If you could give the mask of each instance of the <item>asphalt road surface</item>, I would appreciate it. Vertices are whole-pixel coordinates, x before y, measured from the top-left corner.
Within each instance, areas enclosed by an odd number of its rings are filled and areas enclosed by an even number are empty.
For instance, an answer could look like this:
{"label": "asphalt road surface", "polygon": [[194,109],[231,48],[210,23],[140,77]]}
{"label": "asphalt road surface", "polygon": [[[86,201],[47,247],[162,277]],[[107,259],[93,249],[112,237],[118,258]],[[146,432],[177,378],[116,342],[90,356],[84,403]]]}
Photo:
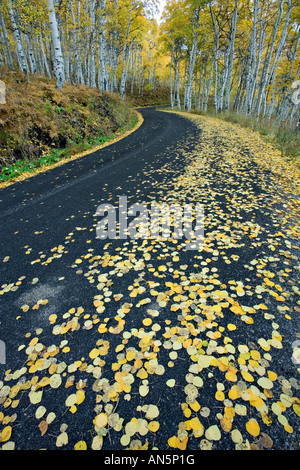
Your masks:
{"label": "asphalt road surface", "polygon": [[[186,450],[250,448],[299,449],[299,363],[291,358],[299,330],[299,313],[292,311],[299,297],[290,289],[298,280],[293,276],[299,261],[293,250],[288,262],[267,249],[271,242],[254,246],[246,228],[247,241],[241,250],[238,244],[226,245],[226,255],[240,258],[238,262],[229,262],[212,235],[209,250],[203,253],[185,249],[181,240],[101,240],[96,237],[97,207],[106,202],[118,208],[119,196],[127,196],[128,204],[158,202],[200,202],[215,209],[215,214],[209,213],[210,232],[216,234],[220,228],[213,216],[226,219],[231,196],[238,194],[237,182],[244,181],[247,167],[230,182],[231,192],[216,179],[213,196],[209,184],[186,170],[201,145],[202,129],[193,122],[179,115],[146,108],[140,110],[145,121],[138,130],[124,139],[94,153],[0,190],[0,335],[3,363],[0,368],[0,447],[26,450],[90,448],[120,451],[129,448]],[[289,310],[278,313],[276,300],[266,289],[256,290],[258,277],[251,277],[258,263],[250,263],[261,256],[260,249],[275,266],[276,279],[264,272],[267,284],[280,284],[276,273],[289,268],[291,282],[285,304]],[[255,223],[269,232],[261,237],[263,242],[278,230],[259,201],[255,209]],[[250,183],[239,195],[251,194],[252,199],[268,193],[260,184],[262,173],[253,163]],[[246,209],[229,216],[253,228],[253,220]],[[211,166],[210,179],[218,170],[216,164]],[[239,313],[240,304],[249,306],[248,310]],[[270,269],[266,261],[260,269]],[[230,284],[236,287],[232,297]],[[265,170],[264,181],[270,177]]]}

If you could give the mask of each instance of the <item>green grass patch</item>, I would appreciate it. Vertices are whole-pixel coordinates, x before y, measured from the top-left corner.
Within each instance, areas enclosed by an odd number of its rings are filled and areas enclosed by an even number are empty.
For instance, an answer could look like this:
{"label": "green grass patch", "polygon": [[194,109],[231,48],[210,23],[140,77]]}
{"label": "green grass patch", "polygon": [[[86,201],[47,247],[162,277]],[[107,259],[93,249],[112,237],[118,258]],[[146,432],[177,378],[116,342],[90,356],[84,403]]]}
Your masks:
{"label": "green grass patch", "polygon": [[[52,165],[66,158],[70,158],[75,155],[92,149],[115,138],[114,134],[107,136],[103,136],[93,139],[88,139],[77,142],[70,141],[65,149],[54,149],[49,153],[35,159],[30,159],[26,158],[23,160],[19,160],[2,168],[0,175],[0,183],[18,177],[24,173],[33,173],[35,170]],[[133,128],[138,119],[133,119],[131,123]]]}

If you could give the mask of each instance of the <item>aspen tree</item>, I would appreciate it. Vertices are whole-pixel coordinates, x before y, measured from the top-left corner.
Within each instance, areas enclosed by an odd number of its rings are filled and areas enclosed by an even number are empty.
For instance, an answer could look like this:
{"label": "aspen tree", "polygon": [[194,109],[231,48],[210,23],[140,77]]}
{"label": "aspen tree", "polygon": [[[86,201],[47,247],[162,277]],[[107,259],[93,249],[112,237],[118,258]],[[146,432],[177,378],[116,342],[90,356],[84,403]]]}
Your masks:
{"label": "aspen tree", "polygon": [[65,69],[62,51],[61,42],[59,34],[56,16],[54,5],[54,0],[48,0],[49,18],[49,22],[50,26],[52,43],[53,47],[54,55],[54,74],[56,78],[56,84],[57,88],[63,88],[65,80]]}

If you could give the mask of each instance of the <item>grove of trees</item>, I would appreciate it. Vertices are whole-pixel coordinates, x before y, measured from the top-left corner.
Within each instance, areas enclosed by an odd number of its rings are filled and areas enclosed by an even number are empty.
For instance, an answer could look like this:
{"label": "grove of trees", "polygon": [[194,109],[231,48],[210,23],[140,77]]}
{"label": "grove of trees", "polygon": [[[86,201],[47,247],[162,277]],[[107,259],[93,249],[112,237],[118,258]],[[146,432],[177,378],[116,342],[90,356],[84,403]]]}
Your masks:
{"label": "grove of trees", "polygon": [[76,85],[82,84],[105,91],[119,93],[124,100],[127,92],[142,94],[145,86],[155,89],[158,84],[169,86],[171,107],[180,109],[206,111],[210,105],[217,112],[227,112],[232,111],[258,118],[293,124],[299,120],[299,102],[295,82],[300,79],[299,43],[300,37],[300,9],[299,0],[167,0],[160,23],[153,18],[157,7],[157,0],[35,0],[0,0],[0,68],[21,69],[28,80],[37,73],[55,79],[57,87],[62,88],[66,82]]}

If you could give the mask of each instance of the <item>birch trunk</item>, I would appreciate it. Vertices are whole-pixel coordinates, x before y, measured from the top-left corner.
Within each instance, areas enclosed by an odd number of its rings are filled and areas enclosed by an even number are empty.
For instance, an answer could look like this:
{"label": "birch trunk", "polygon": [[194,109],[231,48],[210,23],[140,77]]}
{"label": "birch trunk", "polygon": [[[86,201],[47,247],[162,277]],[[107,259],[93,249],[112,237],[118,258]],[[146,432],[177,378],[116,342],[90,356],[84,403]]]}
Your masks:
{"label": "birch trunk", "polygon": [[215,41],[215,44],[213,58],[211,65],[209,78],[207,84],[205,91],[205,95],[203,103],[203,109],[206,113],[207,112],[208,102],[209,97],[212,84],[215,67],[215,63],[217,59],[217,55],[218,45]]}
{"label": "birch trunk", "polygon": [[[212,6],[211,2],[209,5],[211,18],[212,20],[214,32],[214,40],[215,44],[213,61],[214,79],[214,105],[216,112],[217,110],[218,104],[217,100],[218,78],[218,65],[217,61],[219,48],[219,33],[215,19],[212,7]],[[208,99],[209,95],[208,97],[207,95],[207,101]]]}
{"label": "birch trunk", "polygon": [[272,79],[272,92],[273,93],[267,117],[269,121],[273,112],[274,102],[274,93],[275,81],[279,64],[280,59],[285,41],[288,27],[290,19],[291,7],[291,0],[288,0],[286,17],[284,27],[276,53],[274,59],[266,85],[267,87]]}
{"label": "birch trunk", "polygon": [[176,98],[177,106],[179,110],[181,109],[180,94],[180,58],[181,57],[177,58],[175,65],[175,72],[174,85],[176,94]]}
{"label": "birch trunk", "polygon": [[95,40],[96,42],[96,37],[95,20],[96,22],[95,9],[96,9],[95,0],[90,0],[90,24],[91,22],[90,31],[90,87],[95,88],[96,88],[96,47]]}
{"label": "birch trunk", "polygon": [[189,63],[188,74],[188,78],[186,98],[186,107],[188,112],[192,111],[191,110],[192,104],[192,92],[194,76],[194,69],[196,60],[197,52],[197,46],[199,30],[200,22],[200,8],[197,8],[195,14],[195,18],[193,30],[193,39],[192,46]]}
{"label": "birch trunk", "polygon": [[229,50],[228,69],[226,84],[225,105],[225,111],[229,111],[230,102],[231,88],[232,75],[234,55],[235,42],[236,30],[238,14],[238,0],[235,0],[235,7],[233,13],[231,24],[231,34]]}
{"label": "birch trunk", "polygon": [[63,88],[65,80],[65,70],[63,57],[61,44],[56,17],[53,0],[48,0],[49,18],[51,32],[51,36],[54,54],[54,74],[56,78],[56,88]]}
{"label": "birch trunk", "polygon": [[172,44],[171,54],[170,67],[170,97],[171,107],[172,111],[174,107],[174,103],[173,86],[173,68],[174,50],[174,45]]}
{"label": "birch trunk", "polygon": [[254,101],[255,93],[257,86],[257,79],[260,66],[262,59],[263,52],[265,39],[265,30],[266,28],[269,9],[270,4],[268,2],[268,7],[264,23],[263,22],[263,17],[265,6],[266,0],[263,0],[259,21],[259,26],[260,30],[259,33],[258,48],[257,57],[255,61],[255,65],[254,74],[252,79],[252,83],[251,87],[249,91],[248,102],[248,114],[252,114],[252,110]]}
{"label": "birch trunk", "polygon": [[[286,119],[290,107],[291,101],[291,97],[293,93],[293,89],[290,87],[288,87],[287,91],[283,92],[284,96],[282,100],[278,103],[275,120],[279,123]],[[295,43],[294,47],[290,54],[288,54],[289,62],[289,72],[285,82],[289,83],[291,80],[293,74],[294,62],[297,56],[297,51],[299,46],[300,40],[300,25],[298,28],[298,32]]]}
{"label": "birch trunk", "polygon": [[70,12],[72,23],[72,35],[74,52],[75,70],[75,84],[78,85],[83,83],[83,75],[82,71],[81,58],[78,49],[77,30],[77,26],[74,11],[73,5],[73,1],[69,0],[69,4]]}
{"label": "birch trunk", "polygon": [[250,43],[248,61],[248,66],[246,80],[246,88],[245,109],[245,113],[250,115],[251,109],[251,94],[252,86],[254,78],[254,73],[256,65],[256,42],[257,26],[258,16],[259,0],[254,0],[254,11],[253,24]]}
{"label": "birch trunk", "polygon": [[28,52],[28,56],[31,72],[34,76],[37,72],[37,65],[35,56],[32,43],[32,39],[30,33],[26,33],[25,36],[25,37],[27,44]]}
{"label": "birch trunk", "polygon": [[229,54],[229,50],[227,49],[224,56],[224,64],[220,78],[220,84],[217,96],[217,111],[221,112],[223,108],[223,106],[224,92],[228,74],[228,66]]}
{"label": "birch trunk", "polygon": [[39,38],[40,45],[42,58],[43,62],[43,66],[44,66],[48,77],[51,78],[53,78],[52,77],[49,66],[46,55],[44,47],[42,33],[40,33]]}
{"label": "birch trunk", "polygon": [[11,2],[8,2],[8,10],[10,17],[13,33],[14,38],[15,42],[16,50],[19,66],[22,71],[22,72],[26,73],[28,78],[29,71],[28,66],[22,41],[21,34],[17,26],[14,12],[12,7]]}
{"label": "birch trunk", "polygon": [[270,66],[276,38],[283,11],[283,0],[280,0],[279,8],[276,19],[273,29],[272,38],[269,53],[266,58],[265,65],[263,68],[259,86],[259,90],[257,102],[256,107],[256,117],[259,117],[261,110],[262,100],[265,99],[265,90],[268,79],[269,70]]}
{"label": "birch trunk", "polygon": [[6,46],[7,53],[7,57],[6,64],[9,68],[13,68],[13,63],[12,54],[9,41],[8,35],[6,27],[4,20],[4,18],[0,15],[1,26],[3,35],[3,39]]}
{"label": "birch trunk", "polygon": [[123,47],[123,52],[122,56],[123,60],[122,67],[122,73],[120,87],[120,92],[122,100],[126,99],[125,98],[126,89],[127,71],[127,63],[126,58],[128,46],[128,42],[132,17],[133,8],[135,5],[135,0],[132,0],[130,10],[127,26],[126,35]]}
{"label": "birch trunk", "polygon": [[106,91],[107,87],[107,76],[105,63],[106,47],[105,27],[106,19],[105,14],[106,0],[100,0],[98,5],[100,10],[99,23],[99,61],[98,82],[98,86],[102,92]]}

